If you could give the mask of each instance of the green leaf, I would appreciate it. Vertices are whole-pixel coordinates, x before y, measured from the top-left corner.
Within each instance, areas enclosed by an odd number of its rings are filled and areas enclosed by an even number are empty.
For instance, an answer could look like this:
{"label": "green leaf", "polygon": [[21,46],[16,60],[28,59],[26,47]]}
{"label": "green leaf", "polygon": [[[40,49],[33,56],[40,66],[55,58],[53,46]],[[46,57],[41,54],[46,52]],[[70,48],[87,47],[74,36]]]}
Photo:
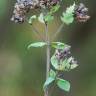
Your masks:
{"label": "green leaf", "polygon": [[52,68],[49,73],[49,76],[44,84],[43,89],[45,90],[49,84],[50,84],[55,80],[56,76],[56,74],[54,70],[53,72]]}
{"label": "green leaf", "polygon": [[79,66],[78,65],[78,64],[72,64],[70,68],[70,69],[74,69]]}
{"label": "green leaf", "polygon": [[50,11],[50,14],[52,14],[58,11],[60,7],[60,5],[58,4],[54,6],[53,6]]}
{"label": "green leaf", "polygon": [[48,77],[44,84],[43,89],[46,90],[47,86],[52,83],[55,79],[56,78]]}
{"label": "green leaf", "polygon": [[67,66],[69,65],[68,60],[69,59],[64,59],[62,63],[62,65],[65,71],[66,67],[68,70]]}
{"label": "green leaf", "polygon": [[54,13],[59,10],[60,6],[59,4],[58,4],[54,6],[50,9],[50,13],[49,11],[46,16],[43,16],[45,22],[49,22],[53,20],[54,18],[53,13]]}
{"label": "green leaf", "polygon": [[58,87],[63,90],[68,92],[69,90],[70,92],[70,83],[67,81],[63,79],[58,78],[57,83]]}
{"label": "green leaf", "polygon": [[44,14],[42,12],[39,17],[38,16],[38,20],[42,23],[45,23],[44,18]]}
{"label": "green leaf", "polygon": [[63,71],[70,71],[70,62],[69,64],[67,57],[62,63]]}
{"label": "green leaf", "polygon": [[52,42],[52,44],[64,45],[66,45],[64,43],[60,42]]}
{"label": "green leaf", "polygon": [[67,8],[66,13],[73,13],[76,5],[74,1],[74,4]]}
{"label": "green leaf", "polygon": [[58,42],[52,42],[52,47],[58,49],[64,49],[65,45],[64,43]]}
{"label": "green leaf", "polygon": [[54,68],[58,70],[59,66],[59,63],[55,55],[54,54],[51,58],[51,63]]}
{"label": "green leaf", "polygon": [[74,69],[79,65],[77,64],[70,64],[70,63],[73,58],[74,57],[72,57],[64,59],[62,63],[61,64],[60,69],[63,71],[71,71],[69,70]]}
{"label": "green leaf", "polygon": [[56,76],[56,72],[51,69],[49,73],[49,76],[55,78]]}
{"label": "green leaf", "polygon": [[49,10],[51,11],[46,14],[48,15],[44,15],[42,12],[38,18],[38,20],[42,23],[49,22],[53,20],[54,18],[53,14],[54,12],[55,14],[56,10],[57,12],[60,7],[60,5],[58,4],[54,6]]}
{"label": "green leaf", "polygon": [[34,16],[31,16],[28,22],[30,24],[32,24],[33,20],[36,19],[36,15],[32,15]]}
{"label": "green leaf", "polygon": [[63,12],[63,16],[61,16],[61,21],[68,25],[74,21],[74,13],[73,15],[75,7],[75,2],[74,4],[66,9],[66,12]]}
{"label": "green leaf", "polygon": [[70,67],[70,64],[68,63],[68,59],[64,59],[63,62],[62,60],[58,66],[57,70],[62,71],[69,71]]}
{"label": "green leaf", "polygon": [[70,69],[74,69],[79,65],[77,64],[70,64],[71,61],[72,61],[73,57],[70,57],[68,60],[68,62],[70,65]]}
{"label": "green leaf", "polygon": [[35,43],[31,43],[28,47],[28,49],[32,47],[42,47],[48,44],[45,42],[37,42]]}
{"label": "green leaf", "polygon": [[74,19],[73,14],[69,14],[63,13],[63,17],[61,17],[61,21],[62,21],[66,24],[68,25],[74,21]]}
{"label": "green leaf", "polygon": [[70,46],[61,42],[52,42],[52,47],[58,49],[64,49],[66,47],[70,47]]}
{"label": "green leaf", "polygon": [[53,20],[54,18],[55,17],[49,14],[47,14],[44,18],[45,22],[49,22]]}

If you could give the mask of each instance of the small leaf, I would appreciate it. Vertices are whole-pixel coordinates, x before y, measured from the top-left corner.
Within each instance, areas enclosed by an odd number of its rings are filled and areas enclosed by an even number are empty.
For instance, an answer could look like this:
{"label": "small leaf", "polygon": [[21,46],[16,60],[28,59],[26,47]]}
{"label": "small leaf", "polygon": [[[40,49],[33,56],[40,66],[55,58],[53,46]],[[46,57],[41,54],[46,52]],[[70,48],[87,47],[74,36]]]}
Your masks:
{"label": "small leaf", "polygon": [[62,13],[64,14],[62,18],[61,16],[61,21],[62,21],[66,24],[68,25],[74,21],[74,18],[72,14],[70,14]]}
{"label": "small leaf", "polygon": [[66,13],[73,13],[76,5],[74,1],[74,4],[67,8]]}
{"label": "small leaf", "polygon": [[32,24],[33,20],[36,19],[36,15],[32,15],[34,16],[31,16],[28,22],[30,24]]}
{"label": "small leaf", "polygon": [[72,55],[71,57],[68,58],[68,63],[70,63],[73,59]]}
{"label": "small leaf", "polygon": [[59,10],[60,6],[58,3],[57,5],[56,5],[51,8],[49,14],[48,12],[46,16],[43,16],[45,22],[49,22],[53,20],[54,18],[53,13],[54,13]]}
{"label": "small leaf", "polygon": [[64,45],[66,45],[64,43],[60,42],[52,42],[52,44]]}
{"label": "small leaf", "polygon": [[43,89],[44,87],[44,91],[47,87],[47,86],[55,80],[56,74],[54,70],[53,72],[52,68],[49,73],[49,77],[48,78],[44,84]]}
{"label": "small leaf", "polygon": [[37,42],[35,43],[31,43],[28,47],[28,49],[32,47],[42,47],[48,44],[45,42]]}
{"label": "small leaf", "polygon": [[68,46],[69,48],[70,46],[61,42],[52,42],[52,47],[58,49],[63,49]]}
{"label": "small leaf", "polygon": [[54,18],[55,17],[49,14],[47,14],[44,18],[45,22],[49,22],[53,20]]}
{"label": "small leaf", "polygon": [[69,90],[70,92],[70,83],[67,81],[63,79],[58,78],[57,83],[58,87],[63,90],[68,92]]}
{"label": "small leaf", "polygon": [[71,61],[75,59],[72,57],[71,56],[68,60],[68,62],[70,65],[70,69],[74,69],[79,65],[75,63],[77,63],[77,61],[75,62],[74,60],[74,63],[70,64]]}
{"label": "small leaf", "polygon": [[56,72],[51,69],[49,73],[49,76],[55,78],[56,76]]}
{"label": "small leaf", "polygon": [[63,12],[63,16],[61,17],[61,21],[68,25],[74,21],[74,13],[73,15],[75,7],[75,2],[74,4],[66,9],[66,12]]}
{"label": "small leaf", "polygon": [[52,83],[55,79],[56,78],[48,77],[44,84],[43,89],[46,90],[47,86]]}
{"label": "small leaf", "polygon": [[44,18],[44,14],[42,12],[39,17],[38,16],[38,20],[42,23],[45,23]]}
{"label": "small leaf", "polygon": [[54,6],[53,6],[50,11],[50,14],[52,14],[58,11],[60,7],[60,5],[58,4]]}
{"label": "small leaf", "polygon": [[68,59],[65,59],[62,63],[62,65],[64,69],[63,71],[70,71],[70,62],[69,64]]}
{"label": "small leaf", "polygon": [[64,49],[65,44],[60,42],[52,42],[52,47],[53,47],[57,49]]}
{"label": "small leaf", "polygon": [[59,64],[57,63],[59,63],[55,55],[54,54],[51,58],[51,63],[54,68],[58,70],[59,66]]}
{"label": "small leaf", "polygon": [[79,66],[77,65],[79,64],[72,64],[70,69],[74,69]]}
{"label": "small leaf", "polygon": [[69,64],[67,59],[64,59],[61,63],[61,65],[59,69],[59,70],[64,71],[68,71],[66,69],[70,68],[68,66]]}

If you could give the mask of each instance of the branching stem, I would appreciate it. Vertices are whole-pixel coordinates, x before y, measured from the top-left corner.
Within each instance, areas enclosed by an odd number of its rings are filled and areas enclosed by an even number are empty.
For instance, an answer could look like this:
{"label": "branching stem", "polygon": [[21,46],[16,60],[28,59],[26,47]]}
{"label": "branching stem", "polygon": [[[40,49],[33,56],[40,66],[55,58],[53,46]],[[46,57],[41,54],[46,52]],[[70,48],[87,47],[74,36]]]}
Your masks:
{"label": "branching stem", "polygon": [[[50,68],[50,40],[48,30],[48,24],[45,23],[45,29],[46,37],[45,35],[46,38],[45,39],[47,43],[46,52],[46,81],[47,79],[49,74]],[[64,25],[65,24],[61,24],[59,28],[56,32],[53,38],[54,39],[61,31]],[[49,91],[48,87],[45,91],[44,96],[49,96],[49,92],[47,91]],[[54,89],[54,88],[53,87],[53,89]]]}
{"label": "branching stem", "polygon": [[64,27],[64,23],[62,23],[59,27],[57,31],[56,31],[54,36],[52,38],[52,42],[54,40],[57,35],[61,32],[63,27]]}
{"label": "branching stem", "polygon": [[43,35],[42,37],[40,33],[32,24],[32,27],[33,31],[36,35],[37,33],[37,36],[41,37],[39,38],[42,39],[44,41]]}
{"label": "branching stem", "polygon": [[[41,39],[42,39],[43,42],[44,40],[44,38],[40,33],[34,26],[33,24],[30,24],[32,28],[32,32],[33,32]],[[26,22],[30,22],[29,21],[27,17],[25,18]]]}

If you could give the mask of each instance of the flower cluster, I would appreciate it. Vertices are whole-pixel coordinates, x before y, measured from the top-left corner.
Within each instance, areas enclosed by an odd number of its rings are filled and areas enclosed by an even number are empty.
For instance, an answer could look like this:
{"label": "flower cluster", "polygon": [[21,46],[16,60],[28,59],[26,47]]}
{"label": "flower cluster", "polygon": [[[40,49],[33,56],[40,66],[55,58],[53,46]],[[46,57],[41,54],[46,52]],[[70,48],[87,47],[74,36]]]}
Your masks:
{"label": "flower cluster", "polygon": [[88,7],[87,9],[83,3],[78,4],[80,5],[76,5],[74,12],[74,17],[80,22],[85,22],[91,17],[87,15],[88,9]]}
{"label": "flower cluster", "polygon": [[30,9],[32,9],[36,7],[39,2],[38,0],[17,0],[17,2],[15,4],[12,18],[11,19],[11,20],[16,22],[17,24],[17,22],[20,23],[18,22],[23,23],[24,22],[26,13],[30,11]]}
{"label": "flower cluster", "polygon": [[67,58],[70,53],[70,47],[68,47],[70,46],[66,47],[63,49],[56,49],[55,54],[56,58],[59,60],[64,59],[66,56]]}
{"label": "flower cluster", "polygon": [[17,23],[23,23],[24,22],[26,13],[28,13],[30,10],[40,8],[40,9],[44,8],[48,8],[49,9],[53,6],[59,3],[61,1],[59,0],[17,0],[17,2],[15,4],[12,18],[10,19],[13,21]]}
{"label": "flower cluster", "polygon": [[56,49],[55,54],[56,57],[59,62],[64,60],[67,59],[68,59],[69,64],[77,64],[77,62],[71,55],[70,48],[72,47],[68,46],[67,46],[63,49]]}
{"label": "flower cluster", "polygon": [[61,1],[59,0],[40,0],[40,4],[39,2],[40,5],[38,5],[42,8],[50,8],[55,5],[59,3]]}

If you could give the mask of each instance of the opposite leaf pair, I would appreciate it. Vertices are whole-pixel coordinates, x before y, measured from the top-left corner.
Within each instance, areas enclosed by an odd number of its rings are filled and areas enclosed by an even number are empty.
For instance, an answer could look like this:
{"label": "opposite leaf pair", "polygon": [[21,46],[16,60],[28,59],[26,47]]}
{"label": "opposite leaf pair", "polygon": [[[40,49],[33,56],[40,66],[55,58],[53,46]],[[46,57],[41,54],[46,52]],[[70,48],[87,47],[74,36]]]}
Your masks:
{"label": "opposite leaf pair", "polygon": [[77,67],[78,65],[76,60],[71,56],[70,55],[71,51],[70,53],[70,49],[71,47],[63,43],[59,42],[53,42],[53,47],[57,49],[56,50],[54,54],[51,58],[51,63],[53,67],[53,69],[51,69],[49,73],[49,77],[47,79],[44,84],[44,89],[45,91],[47,87],[48,88],[49,85],[54,82],[54,84],[55,82],[57,86],[61,89],[65,91],[69,91],[70,89],[70,83],[67,81],[59,77],[59,75],[63,75],[59,73],[66,71],[69,71]]}
{"label": "opposite leaf pair", "polygon": [[52,83],[56,83],[57,86],[61,89],[68,92],[70,89],[70,83],[66,80],[62,79],[58,77],[58,73],[54,72],[56,71],[50,70],[49,76],[44,84],[43,88],[45,91],[47,87]]}
{"label": "opposite leaf pair", "polygon": [[[55,48],[55,50],[56,50],[54,54],[51,58],[51,63],[54,69],[55,70],[51,69],[50,70],[49,75],[47,79],[44,84],[43,88],[44,88],[45,91],[49,85],[54,82],[55,84],[56,82],[56,84],[59,88],[63,90],[68,91],[70,90],[70,83],[67,81],[59,77],[60,73],[58,72],[70,71],[70,70],[75,68],[79,65],[77,65],[77,61],[71,56],[70,55],[70,49],[71,47],[61,42],[53,42],[49,45],[53,48]],[[47,45],[47,43],[45,42],[36,42],[38,43],[33,43],[28,46],[28,49],[32,47],[42,47]]]}

